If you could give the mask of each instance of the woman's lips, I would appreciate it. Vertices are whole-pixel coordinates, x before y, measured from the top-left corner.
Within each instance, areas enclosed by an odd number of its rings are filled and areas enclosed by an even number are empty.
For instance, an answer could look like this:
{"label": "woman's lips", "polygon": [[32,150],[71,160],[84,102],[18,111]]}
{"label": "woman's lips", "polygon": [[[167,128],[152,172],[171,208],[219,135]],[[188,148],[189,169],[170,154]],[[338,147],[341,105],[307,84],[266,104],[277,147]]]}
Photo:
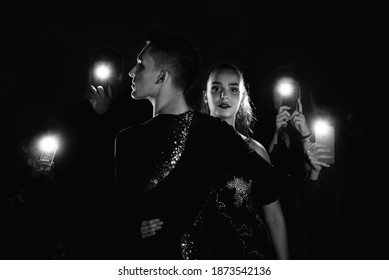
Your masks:
{"label": "woman's lips", "polygon": [[222,104],[219,105],[217,106],[223,109],[226,109],[231,107],[231,106],[225,103],[220,103]]}

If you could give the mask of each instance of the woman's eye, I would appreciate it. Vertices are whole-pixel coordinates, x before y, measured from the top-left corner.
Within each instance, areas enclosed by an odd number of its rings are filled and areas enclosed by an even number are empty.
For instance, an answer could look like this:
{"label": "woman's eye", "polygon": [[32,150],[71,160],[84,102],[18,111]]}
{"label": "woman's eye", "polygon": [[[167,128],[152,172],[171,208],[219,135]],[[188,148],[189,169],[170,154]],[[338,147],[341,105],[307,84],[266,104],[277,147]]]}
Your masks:
{"label": "woman's eye", "polygon": [[239,88],[231,88],[230,91],[234,94],[239,94]]}
{"label": "woman's eye", "polygon": [[217,86],[212,86],[211,88],[211,92],[214,93],[220,93],[221,91],[221,87]]}

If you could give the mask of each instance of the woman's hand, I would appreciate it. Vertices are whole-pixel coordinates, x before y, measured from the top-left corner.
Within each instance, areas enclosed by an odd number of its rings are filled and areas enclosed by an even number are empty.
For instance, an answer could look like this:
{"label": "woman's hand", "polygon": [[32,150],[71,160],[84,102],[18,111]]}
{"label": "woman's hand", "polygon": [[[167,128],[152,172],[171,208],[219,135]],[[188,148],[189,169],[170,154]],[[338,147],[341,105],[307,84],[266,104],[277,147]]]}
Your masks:
{"label": "woman's hand", "polygon": [[289,120],[291,116],[289,112],[287,111],[291,108],[287,106],[280,106],[276,118],[276,133],[278,133],[279,132],[281,128],[286,127]]}
{"label": "woman's hand", "polygon": [[153,220],[143,221],[142,220],[141,227],[141,237],[144,238],[145,238],[156,235],[156,232],[162,228],[163,223],[161,220],[157,219],[151,219]]}
{"label": "woman's hand", "polygon": [[296,129],[300,133],[302,137],[309,135],[310,135],[310,131],[304,115],[302,112],[302,106],[301,101],[299,98],[297,101],[297,110],[293,112],[291,117],[290,118],[293,125]]}
{"label": "woman's hand", "polygon": [[330,165],[319,160],[321,159],[330,158],[330,156],[324,154],[320,154],[318,153],[325,152],[329,152],[329,150],[325,145],[317,143],[313,143],[308,149],[306,152],[307,157],[309,161],[310,167],[311,165],[310,178],[312,180],[317,180],[323,167],[330,167]]}

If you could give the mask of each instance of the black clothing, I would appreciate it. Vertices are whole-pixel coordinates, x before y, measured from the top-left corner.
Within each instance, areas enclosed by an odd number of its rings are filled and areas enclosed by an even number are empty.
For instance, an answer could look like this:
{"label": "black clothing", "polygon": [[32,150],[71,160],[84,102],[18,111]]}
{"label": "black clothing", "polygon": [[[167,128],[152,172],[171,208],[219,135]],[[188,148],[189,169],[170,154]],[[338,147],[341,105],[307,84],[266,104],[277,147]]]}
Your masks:
{"label": "black clothing", "polygon": [[282,133],[279,134],[277,144],[273,146],[273,150],[269,154],[272,163],[275,168],[278,177],[280,181],[280,202],[285,218],[286,226],[288,230],[288,240],[290,255],[290,259],[306,259],[308,247],[307,243],[308,233],[308,229],[304,219],[303,214],[298,197],[298,193],[305,182],[307,174],[305,167],[305,162],[303,146],[301,140],[301,136],[297,130],[292,127],[288,126],[286,132],[290,142],[290,146],[288,148]]}
{"label": "black clothing", "polygon": [[[247,214],[249,208],[236,210],[231,210],[237,199],[247,198],[250,191],[256,206],[271,203],[277,199],[277,189],[272,166],[250,148],[236,131],[224,121],[198,112],[189,111],[180,115],[159,115],[144,124],[131,127],[120,132],[116,138],[115,162],[118,187],[118,204],[117,238],[118,258],[131,259],[168,259],[219,258],[223,252],[217,250],[223,247],[224,252],[230,254],[223,257],[233,259],[248,258],[252,256],[245,256],[242,243],[238,238],[232,238],[234,222],[225,215],[222,223],[229,231],[222,231],[222,227],[212,236],[205,234],[206,241],[200,237],[204,228],[201,224],[209,213],[207,209],[218,208],[218,201],[226,206],[224,214],[237,215]],[[139,238],[141,221],[154,219],[158,218],[165,223],[155,236],[143,239]],[[244,191],[236,184],[227,186],[226,182],[237,180],[242,178],[252,181],[251,188]],[[214,252],[204,247],[203,242],[213,243],[209,241],[215,242]],[[222,216],[224,212],[220,211],[218,215]],[[232,239],[234,243],[225,243]]]}
{"label": "black clothing", "polygon": [[61,147],[57,153],[55,170],[61,192],[59,204],[62,224],[62,232],[66,259],[110,259],[112,255],[111,249],[112,233],[111,216],[110,212],[112,208],[112,194],[114,178],[114,167],[113,162],[114,140],[117,133],[126,126],[136,123],[142,119],[142,114],[129,110],[124,110],[132,108],[128,101],[121,96],[113,100],[110,109],[102,115],[97,115],[87,99],[71,104],[58,113],[53,119],[52,127],[61,137]]}

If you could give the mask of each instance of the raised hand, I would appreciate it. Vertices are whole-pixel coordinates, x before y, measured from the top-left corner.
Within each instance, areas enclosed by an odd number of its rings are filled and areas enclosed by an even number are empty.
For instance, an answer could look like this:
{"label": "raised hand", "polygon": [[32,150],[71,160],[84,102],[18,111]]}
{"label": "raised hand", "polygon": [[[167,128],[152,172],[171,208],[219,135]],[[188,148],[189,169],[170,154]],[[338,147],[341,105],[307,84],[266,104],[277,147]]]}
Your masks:
{"label": "raised hand", "polygon": [[305,117],[302,112],[302,106],[300,98],[297,101],[297,107],[296,111],[293,112],[291,117],[290,118],[293,125],[296,129],[296,130],[300,132],[301,136],[305,136],[310,135],[310,131],[307,123]]}
{"label": "raised hand", "polygon": [[95,112],[100,115],[104,114],[110,107],[111,106],[112,98],[112,89],[110,85],[108,85],[107,91],[106,93],[104,89],[102,86],[98,86],[97,88],[92,85],[91,86],[91,91],[88,99],[92,106]]}
{"label": "raised hand", "polygon": [[286,127],[291,115],[288,111],[291,108],[287,106],[280,106],[276,118],[276,132],[278,133],[281,128]]}
{"label": "raised hand", "polygon": [[321,171],[323,167],[330,167],[330,165],[321,161],[320,159],[328,158],[330,157],[329,155],[321,154],[319,153],[325,152],[329,152],[329,150],[325,145],[317,143],[313,143],[308,149],[306,152],[307,157],[309,161],[309,163],[311,167],[310,178],[313,180],[317,180]]}

